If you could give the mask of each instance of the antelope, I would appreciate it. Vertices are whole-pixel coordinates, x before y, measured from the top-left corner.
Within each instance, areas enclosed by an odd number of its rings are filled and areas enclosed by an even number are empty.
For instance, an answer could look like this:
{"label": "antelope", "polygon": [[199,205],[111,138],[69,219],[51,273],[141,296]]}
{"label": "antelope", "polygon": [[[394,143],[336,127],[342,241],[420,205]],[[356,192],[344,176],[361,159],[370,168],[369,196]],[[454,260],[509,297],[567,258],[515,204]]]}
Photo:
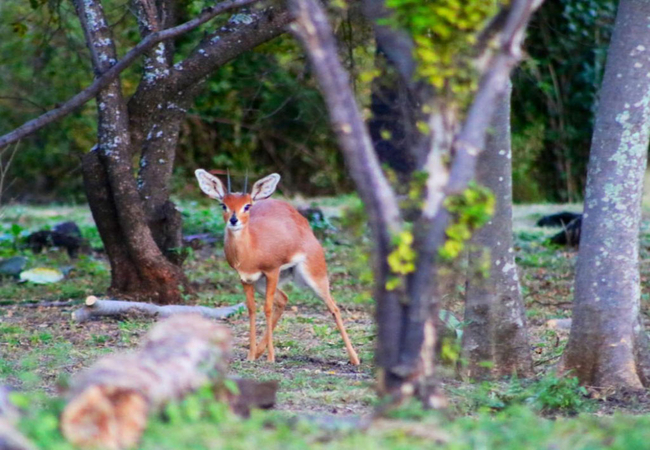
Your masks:
{"label": "antelope", "polygon": [[[230,266],[238,272],[245,295],[249,319],[250,346],[247,360],[257,360],[268,347],[267,361],[274,362],[273,332],[287,305],[288,297],[279,287],[291,278],[296,284],[308,287],[323,301],[333,316],[348,353],[351,364],[359,365],[360,361],[350,341],[343,323],[339,309],[331,296],[324,250],[314,235],[308,221],[290,203],[268,198],[274,193],[281,176],[274,173],[256,181],[249,195],[245,186],[243,194],[231,192],[229,176],[227,190],[219,179],[201,168],[194,171],[201,190],[210,197],[220,202],[226,227],[224,246],[226,258]],[[266,319],[266,331],[259,346],[256,345],[256,307],[254,295],[256,290],[265,297],[264,312]]]}

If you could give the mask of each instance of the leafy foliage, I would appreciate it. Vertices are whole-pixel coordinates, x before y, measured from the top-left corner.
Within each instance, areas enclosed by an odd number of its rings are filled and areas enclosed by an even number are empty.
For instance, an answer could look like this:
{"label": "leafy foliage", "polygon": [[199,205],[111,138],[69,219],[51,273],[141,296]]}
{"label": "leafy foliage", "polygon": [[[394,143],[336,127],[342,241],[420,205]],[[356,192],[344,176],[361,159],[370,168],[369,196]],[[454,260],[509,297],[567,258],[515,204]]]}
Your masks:
{"label": "leafy foliage", "polygon": [[387,0],[386,5],[394,10],[395,25],[409,31],[415,44],[415,54],[419,63],[418,74],[439,89],[447,89],[456,96],[467,95],[475,89],[477,80],[474,71],[471,67],[471,51],[479,33],[489,18],[493,16],[501,2],[496,0],[474,0],[470,1],[450,0]]}
{"label": "leafy foliage", "polygon": [[490,190],[484,187],[472,183],[462,194],[446,198],[444,205],[447,209],[454,217],[454,222],[448,226],[446,231],[447,239],[439,253],[442,258],[449,261],[455,259],[463,249],[465,242],[471,238],[473,231],[484,225],[494,213],[495,203],[494,197]]}
{"label": "leafy foliage", "polygon": [[561,0],[553,2],[545,2],[531,22],[525,48],[529,56],[515,73],[513,79],[512,123],[513,127],[513,176],[515,201],[574,201],[581,198],[586,177],[586,169],[598,91],[602,77],[617,4],[617,0]]}
{"label": "leafy foliage", "polygon": [[[20,0],[0,1],[0,50],[3,56],[0,71],[0,132],[4,134],[71,97],[89,84],[93,77],[78,19],[69,3],[57,0],[34,0],[27,2]],[[36,194],[51,200],[56,196],[70,200],[82,200],[83,194],[78,158],[95,144],[96,119],[95,102],[90,102],[79,110],[22,142],[10,169],[11,189],[14,193],[26,193],[31,196]],[[133,34],[130,30],[136,29],[130,16],[124,16],[126,5],[116,0],[104,1],[109,21],[113,24],[116,37],[120,43],[132,43]],[[123,78],[127,93],[131,92],[136,75],[133,69],[125,72]]]}

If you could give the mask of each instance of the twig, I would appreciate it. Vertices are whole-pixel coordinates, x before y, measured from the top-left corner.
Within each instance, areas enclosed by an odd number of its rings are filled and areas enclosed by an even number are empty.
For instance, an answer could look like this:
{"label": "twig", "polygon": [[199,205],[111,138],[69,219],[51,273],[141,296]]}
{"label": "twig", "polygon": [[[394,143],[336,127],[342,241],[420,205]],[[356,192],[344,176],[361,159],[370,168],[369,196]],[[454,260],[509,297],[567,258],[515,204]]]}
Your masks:
{"label": "twig", "polygon": [[574,302],[543,302],[538,300],[532,299],[534,300],[529,300],[529,303],[532,303],[537,304],[542,306],[553,307],[557,307],[572,306]]}
{"label": "twig", "polygon": [[10,153],[7,162],[3,162],[2,158],[4,155],[4,151],[0,151],[0,218],[4,215],[2,209],[3,204],[2,199],[4,193],[5,187],[5,182],[7,175],[9,169],[19,146],[20,142],[18,141],[15,145],[13,149]]}
{"label": "twig", "polygon": [[53,109],[0,137],[0,149],[5,147],[33,133],[48,124],[63,117],[77,109],[90,100],[135,61],[137,57],[150,49],[159,42],[180,36],[194,29],[222,13],[231,9],[240,7],[254,3],[260,0],[227,0],[214,6],[205,9],[195,18],[178,26],[150,34],[133,48],[119,61],[98,78],[88,87],[73,97],[58,108]]}

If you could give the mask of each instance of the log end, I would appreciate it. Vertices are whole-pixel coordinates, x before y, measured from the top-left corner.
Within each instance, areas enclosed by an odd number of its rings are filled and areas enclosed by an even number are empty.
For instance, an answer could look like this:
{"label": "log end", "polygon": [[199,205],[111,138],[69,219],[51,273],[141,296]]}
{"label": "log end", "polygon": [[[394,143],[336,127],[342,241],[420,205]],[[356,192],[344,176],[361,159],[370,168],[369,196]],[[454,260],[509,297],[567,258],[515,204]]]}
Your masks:
{"label": "log end", "polygon": [[143,396],[133,390],[101,385],[93,385],[77,396],[65,407],[61,419],[61,428],[64,436],[72,443],[82,448],[102,448],[116,450],[130,448],[136,445],[146,425],[149,407]]}
{"label": "log end", "polygon": [[96,304],[98,300],[97,296],[91,295],[87,297],[85,301],[85,305],[90,307]]}

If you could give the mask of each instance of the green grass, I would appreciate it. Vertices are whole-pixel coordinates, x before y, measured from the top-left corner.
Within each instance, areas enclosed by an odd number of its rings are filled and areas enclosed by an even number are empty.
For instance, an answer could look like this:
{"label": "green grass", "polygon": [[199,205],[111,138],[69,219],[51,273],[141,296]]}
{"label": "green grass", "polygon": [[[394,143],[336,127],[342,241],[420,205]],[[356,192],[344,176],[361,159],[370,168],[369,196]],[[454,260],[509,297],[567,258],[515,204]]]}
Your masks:
{"label": "green grass", "polygon": [[[139,449],[223,448],[228,449],[402,449],[438,447],[442,449],[624,449],[645,448],[650,437],[650,419],[646,400],[590,399],[572,378],[556,379],[551,372],[566,343],[567,332],[545,328],[547,319],[570,316],[576,252],[544,245],[545,239],[557,231],[534,228],[534,222],[543,214],[577,208],[554,205],[515,207],[515,243],[538,377],[533,380],[501,380],[479,383],[459,382],[451,367],[439,367],[440,384],[451,406],[443,413],[424,411],[415,404],[406,404],[369,428],[359,428],[358,417],[371,413],[377,401],[374,391],[373,360],[376,331],[373,323],[372,278],[367,252],[370,244],[356,198],[350,197],[317,200],[327,215],[348,210],[341,220],[330,220],[339,230],[317,230],[326,250],[333,296],[341,307],[348,332],[363,362],[360,368],[349,367],[342,341],[324,304],[309,292],[287,285],[290,301],[274,335],[277,363],[245,361],[248,343],[248,317],[244,312],[228,320],[235,341],[231,372],[245,378],[280,381],[276,411],[255,411],[249,420],[240,419],[200,392],[152,417]],[[71,260],[64,252],[51,250],[35,256],[23,246],[25,234],[67,220],[75,220],[95,248],[101,245],[87,208],[53,205],[45,207],[11,206],[0,224],[0,257],[19,255],[27,257],[27,267],[72,267],[63,282],[49,285],[20,284],[8,277],[0,281],[0,382],[15,387],[25,408],[20,428],[43,449],[72,449],[60,436],[57,419],[63,404],[56,396],[57,388],[104,354],[132,349],[152,325],[152,320],[100,321],[80,325],[70,321],[71,308],[24,308],[20,303],[47,300],[83,300],[87,295],[104,293],[110,282],[110,270],[101,252]],[[226,263],[220,242],[190,252],[184,269],[196,288],[196,303],[209,306],[238,304],[244,300],[238,277]],[[181,202],[186,234],[211,233],[220,237],[224,229],[213,201]],[[462,317],[463,286],[460,282],[442,307]],[[650,225],[644,221],[641,250],[644,260],[650,256]],[[650,263],[642,262],[642,279],[650,278]],[[263,314],[258,310],[258,336],[265,327]],[[648,312],[648,294],[642,297],[642,311]]]}

